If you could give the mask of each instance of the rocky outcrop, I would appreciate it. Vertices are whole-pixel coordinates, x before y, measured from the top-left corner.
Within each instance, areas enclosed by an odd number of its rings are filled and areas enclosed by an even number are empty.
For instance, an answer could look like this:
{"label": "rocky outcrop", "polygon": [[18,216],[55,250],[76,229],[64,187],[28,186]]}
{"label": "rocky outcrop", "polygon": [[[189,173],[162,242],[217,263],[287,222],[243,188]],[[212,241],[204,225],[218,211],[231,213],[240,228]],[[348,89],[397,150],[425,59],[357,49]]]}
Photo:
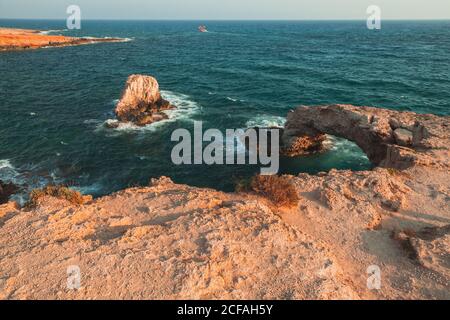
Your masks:
{"label": "rocky outcrop", "polygon": [[0,204],[3,204],[8,202],[10,196],[16,193],[19,189],[15,184],[11,183],[5,183],[1,181],[0,182]]}
{"label": "rocky outcrop", "polygon": [[[324,152],[326,148],[323,142],[327,139],[326,135],[318,135],[313,137],[309,136],[291,137],[284,140],[282,139],[278,142],[280,143],[279,148],[280,155],[287,157],[293,157],[304,156]],[[267,133],[266,138],[268,146],[267,146],[269,154],[271,154],[272,146],[271,144],[272,140],[272,132],[278,132],[279,137],[282,138],[284,130],[283,128],[275,127],[255,127],[247,129],[246,133],[248,133],[248,130],[255,130],[258,143],[257,148],[260,148],[259,142],[261,142],[260,135],[262,130],[265,130]],[[245,146],[248,151],[249,148],[249,141],[245,136],[241,139]]]}
{"label": "rocky outcrop", "polygon": [[402,112],[384,109],[368,107],[358,107],[347,105],[332,105],[319,107],[300,107],[289,113],[282,140],[287,145],[291,145],[300,137],[316,137],[324,134],[328,134],[344,138],[355,142],[367,155],[374,165],[378,166],[401,169],[409,168],[416,164],[440,166],[448,167],[449,147],[447,143],[449,135],[450,118],[431,115],[422,115],[409,112]]}
{"label": "rocky outcrop", "polygon": [[113,38],[96,38],[88,37],[84,38],[70,37],[59,35],[49,35],[37,30],[16,29],[6,28],[0,28],[0,51],[8,51],[27,50],[43,48],[57,47],[74,46],[110,42],[121,42],[128,41],[127,39]]}
{"label": "rocky outcrop", "polygon": [[123,122],[131,122],[139,126],[144,126],[162,120],[169,118],[163,111],[169,110],[175,108],[171,103],[162,98],[159,89],[159,85],[156,79],[150,76],[140,75],[131,75],[128,79],[121,98],[115,110],[118,119]]}
{"label": "rocky outcrop", "polygon": [[325,151],[324,142],[326,139],[326,135],[321,134],[314,136],[302,136],[292,137],[283,141],[285,143],[282,144],[281,153],[286,156],[290,157],[294,157],[313,154],[318,153]]}

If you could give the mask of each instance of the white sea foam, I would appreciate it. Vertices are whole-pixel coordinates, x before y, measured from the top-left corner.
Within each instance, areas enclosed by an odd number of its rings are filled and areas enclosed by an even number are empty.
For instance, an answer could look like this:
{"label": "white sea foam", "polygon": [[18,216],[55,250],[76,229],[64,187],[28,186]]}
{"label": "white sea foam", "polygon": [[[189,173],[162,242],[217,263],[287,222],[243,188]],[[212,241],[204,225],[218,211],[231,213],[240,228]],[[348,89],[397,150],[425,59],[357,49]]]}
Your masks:
{"label": "white sea foam", "polygon": [[39,33],[46,35],[48,35],[52,33],[59,33],[68,31],[68,29],[63,29],[59,30],[50,30],[42,31]]}
{"label": "white sea foam", "polygon": [[357,157],[363,160],[369,161],[367,155],[353,142],[346,139],[340,138],[333,136],[327,135],[327,139],[324,143],[326,147],[335,152],[339,152],[339,154],[356,158]]}
{"label": "white sea foam", "polygon": [[[225,138],[225,142],[222,148],[224,151],[225,152],[229,152],[237,154],[246,154],[248,150],[243,140],[239,138],[235,138],[234,141],[234,143],[227,138]],[[244,130],[246,129],[241,129]]]}
{"label": "white sea foam", "polygon": [[83,186],[72,186],[71,189],[78,191],[83,194],[86,195],[90,195],[98,193],[102,190],[103,190],[103,186],[102,184],[98,182],[91,185]]}
{"label": "white sea foam", "polygon": [[128,42],[133,41],[136,39],[134,38],[121,38],[122,40],[122,42]]}
{"label": "white sea foam", "polygon": [[8,159],[4,160],[0,160],[0,169],[7,168],[13,168],[13,167]]}
{"label": "white sea foam", "polygon": [[245,100],[241,99],[234,98],[232,97],[228,97],[227,95],[226,99],[233,102],[245,102]]}
{"label": "white sea foam", "polygon": [[93,124],[93,125],[97,125],[101,123],[102,122],[96,119],[87,119],[89,120],[84,120],[83,123],[88,125]]}
{"label": "white sea foam", "polygon": [[286,118],[278,116],[264,115],[259,115],[255,117],[246,122],[246,126],[247,128],[260,127],[284,127],[285,121],[286,123]]}
{"label": "white sea foam", "polygon": [[165,113],[169,116],[169,119],[164,121],[187,120],[192,120],[192,115],[198,112],[201,108],[195,101],[192,101],[190,97],[186,95],[173,92],[169,91],[164,91],[164,90],[160,92],[164,98],[169,101],[172,105],[176,106],[176,109],[166,111]]}
{"label": "white sea foam", "polygon": [[109,119],[105,121],[105,122],[100,124],[97,128],[97,130],[100,130],[109,129],[111,135],[111,132],[114,136],[115,134],[113,133],[128,132],[152,131],[155,131],[161,124],[161,122],[159,122],[151,124],[141,127],[129,122],[121,122],[115,119]]}
{"label": "white sea foam", "polygon": [[244,141],[240,139],[236,139],[236,153],[239,154],[245,154],[247,151],[246,145],[245,145]]}
{"label": "white sea foam", "polygon": [[[12,183],[16,185],[20,185],[24,183],[24,182],[15,168],[8,159],[4,159],[6,160],[0,160],[0,180],[7,183]],[[10,197],[10,201],[15,201],[21,205],[25,203],[26,194],[15,194]]]}
{"label": "white sea foam", "polygon": [[23,184],[24,182],[20,175],[17,171],[15,167],[11,164],[10,160],[6,159],[4,160],[0,160],[0,180],[4,182],[11,182],[18,185]]}
{"label": "white sea foam", "polygon": [[117,40],[114,42],[129,42],[134,40],[134,38],[125,38],[107,37],[96,37],[88,36],[84,36],[80,38],[87,40],[91,40],[93,42],[91,43],[102,42],[100,41],[95,41],[98,40]]}

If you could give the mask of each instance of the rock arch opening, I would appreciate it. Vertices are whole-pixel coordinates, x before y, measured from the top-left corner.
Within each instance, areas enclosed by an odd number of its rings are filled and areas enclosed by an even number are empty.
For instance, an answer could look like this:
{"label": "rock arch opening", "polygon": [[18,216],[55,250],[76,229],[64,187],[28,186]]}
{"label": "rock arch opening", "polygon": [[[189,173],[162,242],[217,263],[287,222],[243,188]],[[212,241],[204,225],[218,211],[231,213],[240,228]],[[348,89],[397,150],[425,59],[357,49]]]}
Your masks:
{"label": "rock arch opening", "polygon": [[401,112],[369,107],[357,107],[349,105],[332,105],[317,107],[299,107],[289,113],[282,137],[282,144],[289,148],[300,138],[305,137],[319,137],[326,134],[346,139],[353,142],[361,148],[373,165],[387,168],[406,169],[418,163],[424,164],[432,161],[424,152],[436,144],[430,131],[434,128],[427,126],[427,122],[433,123],[433,115],[421,115],[422,121],[417,121],[417,115],[409,112]]}

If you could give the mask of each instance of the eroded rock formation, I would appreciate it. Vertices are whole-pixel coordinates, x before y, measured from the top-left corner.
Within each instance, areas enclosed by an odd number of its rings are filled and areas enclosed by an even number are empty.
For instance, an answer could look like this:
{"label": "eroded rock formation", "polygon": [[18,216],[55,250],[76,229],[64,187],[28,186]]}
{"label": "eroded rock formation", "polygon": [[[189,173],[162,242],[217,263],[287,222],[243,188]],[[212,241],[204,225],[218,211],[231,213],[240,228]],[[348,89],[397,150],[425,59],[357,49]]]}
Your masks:
{"label": "eroded rock formation", "polygon": [[282,154],[289,157],[293,157],[305,155],[308,155],[325,151],[324,142],[326,139],[326,134],[319,134],[314,136],[302,136],[292,137],[288,139],[284,140],[282,138],[282,146],[281,150]]}
{"label": "eroded rock formation", "polygon": [[[277,132],[280,139],[279,142],[279,151],[281,155],[288,157],[293,157],[304,156],[322,152],[326,150],[326,148],[323,142],[327,139],[326,135],[322,134],[315,136],[304,136],[292,137],[282,140],[284,128],[274,127],[255,127],[247,130],[255,130],[257,141],[261,143],[260,135],[262,130],[266,130],[267,149],[270,155],[272,148],[272,132]],[[242,141],[249,150],[249,140],[243,136]],[[257,147],[259,151],[260,145],[257,144]]]}
{"label": "eroded rock formation", "polygon": [[123,122],[131,122],[139,126],[143,126],[155,122],[169,118],[163,111],[169,110],[175,108],[171,103],[162,98],[159,89],[159,85],[156,79],[150,76],[140,75],[130,75],[127,81],[121,98],[115,110],[116,115],[119,120]]}
{"label": "eroded rock formation", "polygon": [[384,109],[368,107],[358,107],[347,105],[332,105],[320,107],[300,107],[289,113],[282,141],[289,146],[299,137],[316,137],[324,134],[328,134],[344,138],[355,142],[367,155],[372,162],[378,166],[401,169],[409,168],[415,164],[448,165],[449,150],[448,146],[450,121],[448,117],[440,117],[432,115],[422,115],[409,112],[401,112]]}

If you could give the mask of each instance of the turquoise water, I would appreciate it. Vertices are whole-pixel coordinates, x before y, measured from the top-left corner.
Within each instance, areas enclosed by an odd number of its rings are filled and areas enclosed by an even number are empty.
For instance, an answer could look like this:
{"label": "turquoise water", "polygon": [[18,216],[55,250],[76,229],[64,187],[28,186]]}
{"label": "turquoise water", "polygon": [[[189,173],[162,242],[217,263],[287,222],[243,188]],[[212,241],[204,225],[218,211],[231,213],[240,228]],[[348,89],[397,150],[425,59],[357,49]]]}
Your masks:
{"label": "turquoise water", "polygon": [[[448,116],[450,104],[450,21],[384,22],[382,31],[369,31],[363,22],[208,22],[84,21],[80,31],[63,31],[64,35],[130,38],[130,42],[0,53],[0,179],[13,180],[31,188],[51,182],[65,183],[97,196],[135,185],[146,185],[151,178],[166,175],[181,183],[231,190],[234,178],[251,176],[260,169],[252,166],[174,166],[169,159],[173,145],[169,138],[174,129],[182,127],[193,130],[193,120],[202,120],[205,128],[243,128],[258,125],[282,124],[288,111],[298,105],[313,105],[339,103],[375,106]],[[134,73],[154,75],[159,81],[165,97],[182,108],[169,121],[141,129],[126,126],[115,130],[103,128],[103,122],[114,118],[113,110],[128,75]],[[294,160],[282,159],[281,171],[290,173],[323,171],[334,167],[358,170],[370,168],[367,158],[354,144],[337,140],[329,153]],[[0,26],[57,30],[65,29],[65,21],[36,21],[0,20]],[[208,25],[210,33],[198,33],[197,28],[200,23]]]}

